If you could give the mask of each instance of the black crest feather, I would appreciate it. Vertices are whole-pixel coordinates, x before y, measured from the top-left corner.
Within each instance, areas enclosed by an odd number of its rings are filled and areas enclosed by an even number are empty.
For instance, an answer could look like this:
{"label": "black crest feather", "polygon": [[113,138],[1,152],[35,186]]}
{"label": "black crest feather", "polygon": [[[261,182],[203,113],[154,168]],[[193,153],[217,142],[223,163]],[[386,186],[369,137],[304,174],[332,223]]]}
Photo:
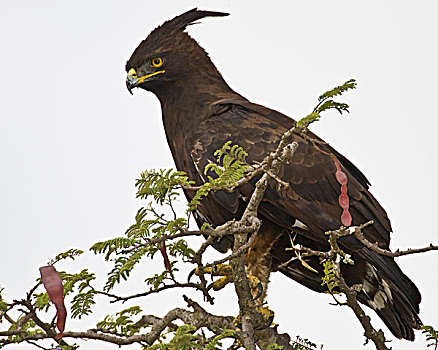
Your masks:
{"label": "black crest feather", "polygon": [[[219,17],[228,16],[230,13],[211,11],[205,11],[194,8],[165,22],[151,32],[147,38],[141,42],[128,61],[126,65],[126,72],[132,67],[138,67],[143,61],[146,56],[155,50],[162,48],[176,47],[178,41],[185,40],[189,37],[184,31],[188,25],[194,24],[194,22],[205,17]],[[181,38],[181,36],[185,36],[185,38]],[[179,40],[175,39],[179,36]]]}
{"label": "black crest feather", "polygon": [[165,22],[161,27],[161,29],[165,29],[167,31],[179,30],[183,30],[189,25],[194,24],[194,22],[205,17],[221,17],[230,15],[228,14],[230,13],[211,11],[205,11],[195,8],[175,17],[171,20]]}

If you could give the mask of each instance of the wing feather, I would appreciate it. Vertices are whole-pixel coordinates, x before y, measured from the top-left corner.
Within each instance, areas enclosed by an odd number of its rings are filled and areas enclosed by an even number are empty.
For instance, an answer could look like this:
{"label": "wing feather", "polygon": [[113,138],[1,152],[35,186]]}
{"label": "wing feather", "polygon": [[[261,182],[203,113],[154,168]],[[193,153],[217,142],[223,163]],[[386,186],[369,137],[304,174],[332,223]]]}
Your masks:
{"label": "wing feather", "polygon": [[[353,224],[360,224],[375,219],[376,225],[366,229],[366,237],[372,241],[377,242],[383,247],[388,247],[391,228],[390,223],[385,211],[368,191],[368,182],[363,174],[353,164],[323,141],[318,138],[318,144],[309,141],[298,135],[293,135],[294,141],[298,142],[299,146],[289,165],[284,165],[279,175],[282,179],[290,184],[291,189],[283,193],[277,191],[274,183],[269,186],[259,212],[285,228],[291,227],[296,218],[311,228],[313,237],[325,240],[324,231],[339,228],[342,209],[339,204],[340,186],[335,177],[336,167],[330,154],[334,155],[339,159],[342,169],[348,177],[348,192],[353,220]],[[203,182],[208,180],[202,171],[209,162],[217,162],[213,152],[222,147],[225,142],[229,141],[242,147],[248,154],[247,163],[260,162],[270,152],[275,150],[283,133],[294,125],[294,121],[280,113],[243,100],[223,100],[210,107],[212,115],[201,123],[191,138],[191,156]],[[215,201],[224,209],[234,214],[244,207],[244,201],[253,193],[255,181],[231,193],[220,191],[211,194],[211,199]]]}

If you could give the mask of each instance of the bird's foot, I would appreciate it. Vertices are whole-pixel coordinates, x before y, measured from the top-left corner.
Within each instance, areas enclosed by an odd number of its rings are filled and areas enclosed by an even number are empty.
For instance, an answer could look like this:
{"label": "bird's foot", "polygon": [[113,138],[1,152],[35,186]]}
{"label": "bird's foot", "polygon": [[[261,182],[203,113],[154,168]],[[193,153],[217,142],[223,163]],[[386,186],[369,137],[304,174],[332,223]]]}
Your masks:
{"label": "bird's foot", "polygon": [[[222,276],[216,280],[207,287],[208,290],[212,289],[216,291],[221,289],[225,287],[229,283],[234,281],[233,276],[232,269],[231,265],[225,264],[221,264],[210,267],[205,267],[201,269],[204,274],[209,274],[213,277],[214,276]],[[263,288],[262,284],[258,278],[252,275],[247,275],[248,282],[252,292],[253,300],[257,300],[261,296],[263,292]],[[195,270],[190,273],[189,278],[194,274],[199,275],[200,273],[198,266]]]}
{"label": "bird's foot", "polygon": [[[273,322],[274,316],[274,312],[267,307],[265,306],[266,307],[262,307],[256,308],[256,316],[254,321],[253,319],[253,325],[255,330],[262,330],[267,328],[271,326]],[[234,324],[237,328],[242,329],[242,324],[241,317],[239,314],[234,320]]]}

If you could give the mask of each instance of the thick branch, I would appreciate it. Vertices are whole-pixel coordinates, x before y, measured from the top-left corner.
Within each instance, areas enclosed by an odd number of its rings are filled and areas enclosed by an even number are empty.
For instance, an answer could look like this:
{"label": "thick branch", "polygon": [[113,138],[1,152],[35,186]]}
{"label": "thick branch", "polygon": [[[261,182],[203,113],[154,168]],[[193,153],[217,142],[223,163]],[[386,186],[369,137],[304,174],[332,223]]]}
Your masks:
{"label": "thick branch", "polygon": [[[140,321],[134,325],[140,327],[144,324],[148,323],[152,323],[150,331],[146,334],[139,334],[126,337],[119,336],[112,334],[104,333],[96,329],[80,332],[68,331],[63,333],[63,338],[74,338],[99,340],[118,345],[127,345],[135,343],[145,342],[150,345],[156,341],[164,330],[168,327],[175,329],[174,320],[181,320],[186,324],[191,325],[197,328],[205,327],[214,332],[225,329],[233,329],[233,317],[227,316],[217,316],[209,313],[195,302],[186,297],[184,297],[189,306],[195,310],[193,312],[180,308],[176,308],[170,311],[162,318],[151,316],[142,317]],[[22,330],[1,331],[0,336],[20,336],[23,341],[55,338],[56,333],[48,324],[44,323],[35,315],[35,321],[40,327],[46,331],[46,334],[31,334]],[[0,344],[6,344],[13,343],[14,339],[1,339]]]}

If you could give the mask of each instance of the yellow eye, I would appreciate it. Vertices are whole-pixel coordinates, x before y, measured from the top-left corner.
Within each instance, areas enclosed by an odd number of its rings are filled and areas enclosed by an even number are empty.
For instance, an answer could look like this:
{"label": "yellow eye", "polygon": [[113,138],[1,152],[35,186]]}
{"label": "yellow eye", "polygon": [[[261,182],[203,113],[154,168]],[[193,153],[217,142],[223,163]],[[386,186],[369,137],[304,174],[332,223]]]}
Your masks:
{"label": "yellow eye", "polygon": [[153,67],[158,67],[162,66],[163,62],[162,58],[158,57],[156,57],[152,59],[151,63]]}

